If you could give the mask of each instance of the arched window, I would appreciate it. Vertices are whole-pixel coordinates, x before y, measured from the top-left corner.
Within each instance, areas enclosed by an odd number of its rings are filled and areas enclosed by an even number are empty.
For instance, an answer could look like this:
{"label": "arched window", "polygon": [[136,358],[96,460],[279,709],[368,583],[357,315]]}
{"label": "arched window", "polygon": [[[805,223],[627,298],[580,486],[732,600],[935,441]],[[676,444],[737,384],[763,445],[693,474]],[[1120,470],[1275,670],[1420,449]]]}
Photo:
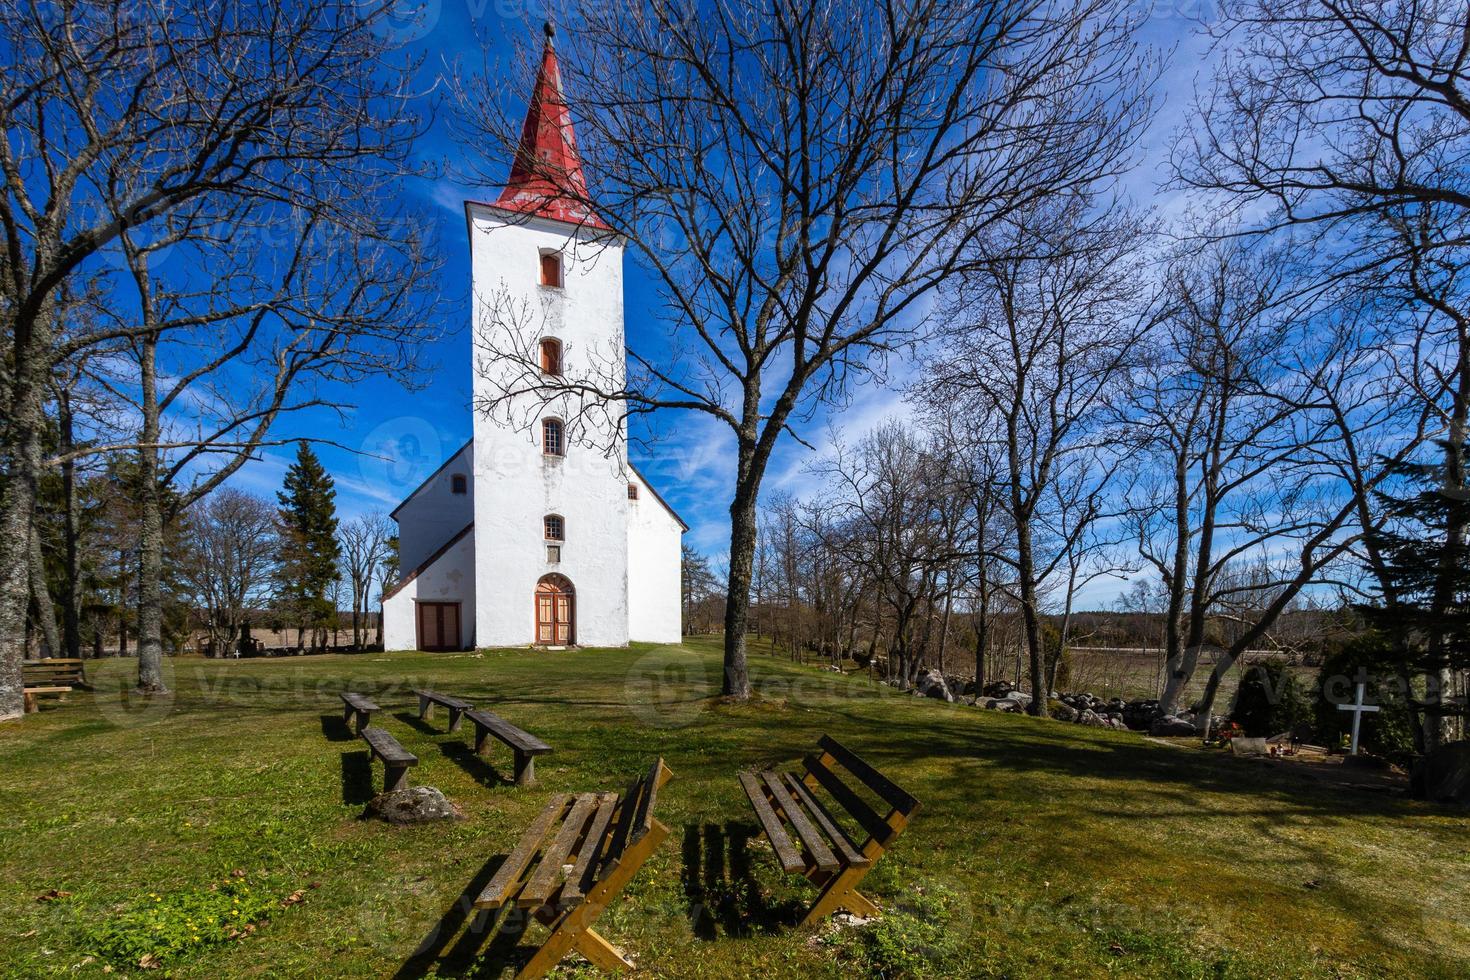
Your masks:
{"label": "arched window", "polygon": [[547,456],[563,456],[565,452],[563,426],[561,421],[557,419],[545,419],[542,424],[543,438],[543,454]]}
{"label": "arched window", "polygon": [[564,541],[564,519],[559,515],[551,514],[544,517],[544,535],[547,541]]}
{"label": "arched window", "polygon": [[453,474],[451,477],[451,492],[456,495],[463,495],[467,493],[467,480],[464,474]]}
{"label": "arched window", "polygon": [[638,486],[633,483],[629,483],[627,489],[627,498],[630,500],[637,500],[639,497]]}
{"label": "arched window", "polygon": [[540,364],[542,372],[547,375],[558,376],[562,375],[562,349],[560,341],[552,338],[547,338],[540,341]]}
{"label": "arched window", "polygon": [[542,252],[540,256],[540,286],[559,287],[563,286],[561,256],[554,252]]}

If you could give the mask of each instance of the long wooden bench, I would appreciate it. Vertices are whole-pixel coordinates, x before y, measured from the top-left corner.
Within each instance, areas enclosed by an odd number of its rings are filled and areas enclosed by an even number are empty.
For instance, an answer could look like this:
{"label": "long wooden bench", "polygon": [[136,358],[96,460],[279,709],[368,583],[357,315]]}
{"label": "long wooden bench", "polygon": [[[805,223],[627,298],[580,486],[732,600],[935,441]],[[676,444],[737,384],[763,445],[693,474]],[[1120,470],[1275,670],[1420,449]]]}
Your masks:
{"label": "long wooden bench", "polygon": [[552,930],[517,978],[542,977],[574,948],[595,966],[605,970],[631,969],[634,965],[591,928],[598,916],[617,896],[668,834],[670,829],[653,816],[658,792],[673,774],[660,758],[619,797],[616,793],[558,794],[532,823],[474,903],[476,908],[493,910],[512,905],[525,911]]}
{"label": "long wooden bench", "polygon": [[418,758],[404,748],[392,735],[382,728],[369,726],[362,729],[361,736],[367,744],[372,755],[384,763],[384,792],[388,793],[397,791],[406,787],[408,769],[419,764]]}
{"label": "long wooden bench", "polygon": [[381,710],[377,704],[363,695],[350,692],[342,692],[340,696],[344,703],[343,723],[346,724],[355,718],[355,725],[354,730],[359,736],[371,723],[371,713]]}
{"label": "long wooden bench", "polygon": [[[810,926],[842,908],[862,917],[878,915],[879,909],[857,890],[857,886],[903,830],[919,807],[916,799],[827,734],[819,740],[820,754],[805,756],[805,773],[741,772],[738,777],[785,872],[803,874],[821,890],[801,924]],[[860,847],[819,795],[819,789],[868,837]],[[876,810],[862,791],[882,802]]]}
{"label": "long wooden bench", "polygon": [[529,786],[535,782],[534,757],[552,752],[552,747],[490,711],[480,709],[467,711],[464,716],[474,723],[476,730],[474,748],[475,754],[481,754],[489,736],[493,736],[512,749],[514,759],[514,779],[517,786]]}
{"label": "long wooden bench", "polygon": [[458,732],[464,712],[473,709],[473,704],[460,699],[427,689],[415,689],[419,702],[419,720],[428,720],[434,705],[441,705],[449,711],[449,732]]}

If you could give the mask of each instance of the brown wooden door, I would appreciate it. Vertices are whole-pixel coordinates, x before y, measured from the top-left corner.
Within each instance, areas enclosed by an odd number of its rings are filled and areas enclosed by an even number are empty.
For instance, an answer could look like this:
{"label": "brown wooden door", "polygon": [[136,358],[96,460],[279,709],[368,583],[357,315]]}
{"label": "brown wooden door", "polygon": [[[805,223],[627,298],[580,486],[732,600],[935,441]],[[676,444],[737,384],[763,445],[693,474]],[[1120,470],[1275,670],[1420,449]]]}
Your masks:
{"label": "brown wooden door", "polygon": [[459,603],[420,602],[417,606],[418,621],[419,649],[426,651],[458,650],[460,645]]}
{"label": "brown wooden door", "polygon": [[542,645],[571,645],[574,641],[574,596],[569,582],[560,576],[549,576],[538,584],[535,597],[536,624],[535,643]]}

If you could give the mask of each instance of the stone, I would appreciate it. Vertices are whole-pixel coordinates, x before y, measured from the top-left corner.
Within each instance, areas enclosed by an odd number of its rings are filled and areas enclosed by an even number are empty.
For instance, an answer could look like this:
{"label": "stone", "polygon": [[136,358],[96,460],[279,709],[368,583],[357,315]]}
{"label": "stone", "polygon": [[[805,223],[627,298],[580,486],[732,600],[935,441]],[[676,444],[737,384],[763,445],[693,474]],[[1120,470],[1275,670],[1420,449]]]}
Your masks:
{"label": "stone", "polygon": [[1248,757],[1264,756],[1268,754],[1267,741],[1266,737],[1246,737],[1242,736],[1231,739],[1231,745],[1232,753],[1237,756]]}
{"label": "stone", "polygon": [[1049,712],[1052,717],[1065,722],[1076,722],[1080,716],[1078,710],[1060,699],[1049,703]]}
{"label": "stone", "polygon": [[1196,736],[1198,732],[1193,723],[1183,718],[1175,716],[1162,716],[1153,720],[1149,728],[1150,735],[1164,737],[1175,737]]}
{"label": "stone", "polygon": [[1445,744],[1436,748],[1414,766],[1411,777],[1411,789],[1415,797],[1436,802],[1470,805],[1470,741],[1462,740]]}
{"label": "stone", "polygon": [[944,676],[937,671],[927,670],[918,676],[915,686],[915,692],[923,696],[948,702],[954,702],[954,697]]}
{"label": "stone", "polygon": [[463,815],[458,807],[446,798],[442,792],[433,787],[416,786],[388,793],[379,794],[369,802],[366,814],[396,825],[408,825],[448,820],[462,819]]}

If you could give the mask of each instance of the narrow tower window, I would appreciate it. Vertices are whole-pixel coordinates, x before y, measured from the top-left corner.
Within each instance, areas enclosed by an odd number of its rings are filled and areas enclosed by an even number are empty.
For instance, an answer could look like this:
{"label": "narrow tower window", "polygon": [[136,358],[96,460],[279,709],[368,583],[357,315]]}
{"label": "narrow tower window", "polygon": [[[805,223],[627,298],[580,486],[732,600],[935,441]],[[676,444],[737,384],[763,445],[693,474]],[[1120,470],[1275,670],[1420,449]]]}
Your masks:
{"label": "narrow tower window", "polygon": [[562,265],[561,256],[556,253],[541,253],[540,258],[540,285],[551,287],[559,287],[563,286],[562,275]]}
{"label": "narrow tower window", "polygon": [[564,525],[563,518],[559,515],[546,515],[544,519],[544,535],[547,540],[559,542],[564,540]]}
{"label": "narrow tower window", "polygon": [[637,485],[633,483],[629,483],[627,489],[627,498],[630,500],[637,500],[639,495]]}
{"label": "narrow tower window", "polygon": [[544,419],[543,424],[543,454],[549,456],[564,456],[563,426],[561,421],[556,419]]}
{"label": "narrow tower window", "polygon": [[542,372],[547,375],[558,376],[562,375],[562,351],[560,341],[547,337],[540,342],[540,359]]}

